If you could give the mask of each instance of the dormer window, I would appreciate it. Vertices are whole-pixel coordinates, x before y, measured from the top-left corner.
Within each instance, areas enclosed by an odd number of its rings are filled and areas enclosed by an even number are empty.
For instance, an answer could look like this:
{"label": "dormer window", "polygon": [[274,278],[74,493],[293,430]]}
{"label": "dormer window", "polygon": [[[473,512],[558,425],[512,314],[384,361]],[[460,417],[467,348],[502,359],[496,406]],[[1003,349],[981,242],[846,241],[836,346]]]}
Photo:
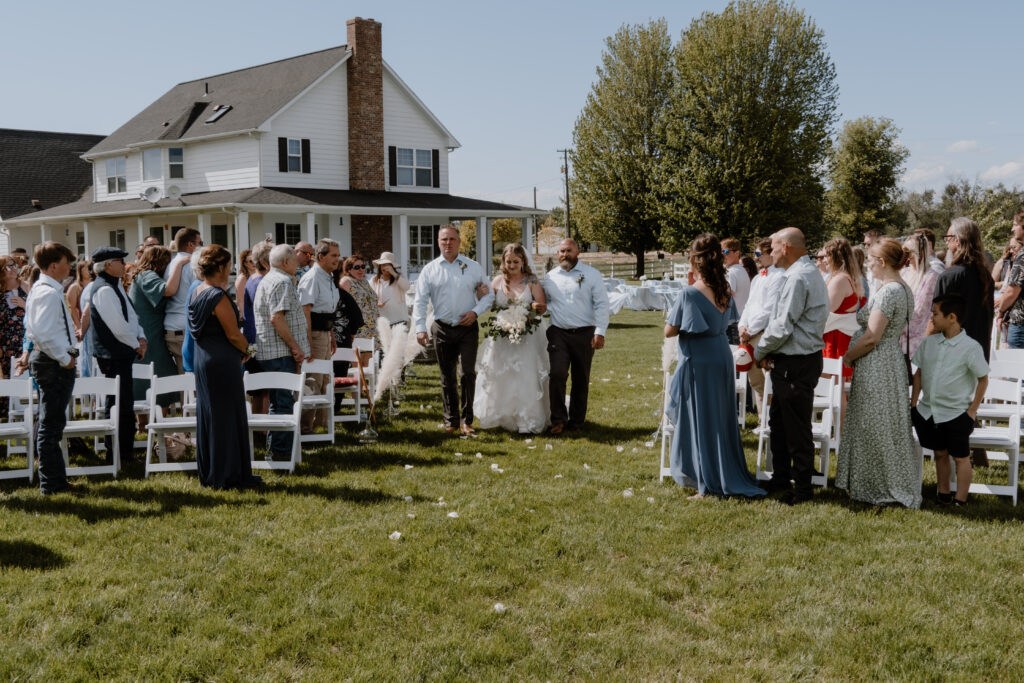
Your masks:
{"label": "dormer window", "polygon": [[173,147],[168,149],[168,157],[169,177],[173,179],[179,179],[184,178],[183,148],[175,148]]}
{"label": "dormer window", "polygon": [[395,186],[428,187],[440,187],[439,150],[389,147],[389,157],[390,185]]}
{"label": "dormer window", "polygon": [[122,156],[105,160],[105,168],[107,183],[107,190],[108,194],[122,193],[127,192],[126,171],[126,157]]}

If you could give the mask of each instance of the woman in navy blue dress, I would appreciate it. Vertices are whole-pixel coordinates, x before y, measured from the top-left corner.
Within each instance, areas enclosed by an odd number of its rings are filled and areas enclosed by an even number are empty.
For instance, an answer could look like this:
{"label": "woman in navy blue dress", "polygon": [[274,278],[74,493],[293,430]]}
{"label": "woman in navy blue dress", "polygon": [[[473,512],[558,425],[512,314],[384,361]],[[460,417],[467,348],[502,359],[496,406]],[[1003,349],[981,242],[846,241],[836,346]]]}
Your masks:
{"label": "woman in navy blue dress", "polygon": [[238,311],[225,290],[230,286],[231,254],[220,245],[209,245],[203,249],[199,262],[200,275],[203,281],[194,292],[188,306],[188,327],[194,341],[193,362],[196,385],[197,417],[197,463],[201,485],[215,488],[253,488],[262,484],[262,479],[252,474],[248,427],[243,383],[242,364],[247,357],[248,343],[241,332]]}
{"label": "woman in navy blue dress", "polygon": [[727,325],[738,317],[726,278],[720,242],[713,234],[705,233],[696,238],[690,249],[690,265],[695,277],[694,284],[682,289],[669,315],[664,334],[668,337],[678,336],[679,363],[670,386],[670,402],[667,412],[675,426],[670,465],[674,479],[681,485],[697,488],[695,499],[711,496],[764,496],[747,467],[736,417],[735,364],[726,335]]}

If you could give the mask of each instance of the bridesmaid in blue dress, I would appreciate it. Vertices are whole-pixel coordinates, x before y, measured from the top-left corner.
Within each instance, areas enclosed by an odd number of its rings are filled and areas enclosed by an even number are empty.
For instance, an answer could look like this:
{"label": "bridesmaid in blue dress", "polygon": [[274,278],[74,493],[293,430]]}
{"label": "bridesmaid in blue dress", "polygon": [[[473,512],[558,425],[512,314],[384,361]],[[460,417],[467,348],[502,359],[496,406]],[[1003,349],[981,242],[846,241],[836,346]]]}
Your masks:
{"label": "bridesmaid in blue dress", "polygon": [[199,478],[202,485],[214,488],[253,488],[262,485],[262,479],[252,474],[247,417],[241,363],[247,356],[248,343],[241,332],[237,308],[225,291],[230,283],[231,253],[219,245],[208,245],[201,252],[199,268],[202,281],[190,299],[187,312],[189,330],[194,340],[193,362],[196,385],[197,419],[197,459]]}
{"label": "bridesmaid in blue dress", "polygon": [[727,282],[720,243],[714,235],[704,233],[696,238],[690,249],[690,265],[695,277],[694,285],[682,288],[669,315],[664,334],[668,337],[678,336],[679,363],[670,385],[670,401],[667,413],[675,426],[670,465],[674,479],[681,485],[696,488],[698,492],[693,499],[709,496],[764,496],[747,467],[736,418],[735,363],[725,334],[729,322],[738,318]]}

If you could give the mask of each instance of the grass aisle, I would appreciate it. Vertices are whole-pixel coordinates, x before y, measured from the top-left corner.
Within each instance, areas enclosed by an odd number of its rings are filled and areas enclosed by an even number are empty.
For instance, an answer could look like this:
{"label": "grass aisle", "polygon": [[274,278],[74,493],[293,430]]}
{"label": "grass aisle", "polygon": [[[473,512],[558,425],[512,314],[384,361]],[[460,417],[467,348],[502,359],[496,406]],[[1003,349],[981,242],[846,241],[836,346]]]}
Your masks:
{"label": "grass aisle", "polygon": [[[173,474],[144,479],[137,461],[116,481],[92,479],[80,495],[43,499],[34,488],[8,482],[0,486],[0,678],[24,680],[318,680],[511,679],[828,678],[1018,678],[1024,667],[1024,535],[1020,513],[1003,500],[977,497],[966,515],[944,509],[872,511],[831,490],[792,510],[775,502],[686,501],[689,491],[657,480],[657,451],[645,446],[660,406],[660,313],[623,312],[614,317],[606,349],[595,356],[589,430],[582,438],[523,437],[491,432],[474,439],[445,438],[439,431],[440,405],[436,368],[418,364],[399,418],[380,427],[381,443],[367,449],[343,432],[337,445],[308,452],[295,476],[269,474],[262,494],[203,491],[192,476]],[[927,494],[934,490],[934,470],[926,463]]]}

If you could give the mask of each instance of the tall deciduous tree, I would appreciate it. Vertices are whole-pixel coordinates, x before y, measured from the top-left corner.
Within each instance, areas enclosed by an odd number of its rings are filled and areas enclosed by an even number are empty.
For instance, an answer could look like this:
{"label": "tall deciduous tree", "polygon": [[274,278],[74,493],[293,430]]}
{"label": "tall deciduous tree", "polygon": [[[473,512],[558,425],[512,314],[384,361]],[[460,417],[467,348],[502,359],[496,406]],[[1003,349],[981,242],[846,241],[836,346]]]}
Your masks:
{"label": "tall deciduous tree", "polygon": [[899,130],[890,119],[863,117],[855,120],[845,122],[840,132],[830,166],[831,186],[826,194],[825,223],[835,231],[852,240],[858,242],[865,231],[873,229],[885,231],[896,220],[895,208],[899,193],[899,182],[909,151],[899,143]]}
{"label": "tall deciduous tree", "polygon": [[624,26],[608,39],[596,80],[574,129],[570,189],[572,221],[584,238],[636,256],[637,277],[643,273],[645,251],[658,247],[660,226],[653,193],[654,172],[663,146],[661,120],[671,91],[672,79],[672,44],[664,19],[644,25]]}
{"label": "tall deciduous tree", "polygon": [[812,234],[820,232],[824,189],[821,177],[830,149],[830,136],[835,122],[838,91],[835,68],[825,46],[823,33],[801,10],[776,0],[754,1],[731,2],[721,13],[706,13],[691,23],[676,50],[676,79],[666,124],[668,146],[660,167],[663,233],[667,248],[684,248],[696,234],[706,231],[741,238],[747,243],[790,224]]}

